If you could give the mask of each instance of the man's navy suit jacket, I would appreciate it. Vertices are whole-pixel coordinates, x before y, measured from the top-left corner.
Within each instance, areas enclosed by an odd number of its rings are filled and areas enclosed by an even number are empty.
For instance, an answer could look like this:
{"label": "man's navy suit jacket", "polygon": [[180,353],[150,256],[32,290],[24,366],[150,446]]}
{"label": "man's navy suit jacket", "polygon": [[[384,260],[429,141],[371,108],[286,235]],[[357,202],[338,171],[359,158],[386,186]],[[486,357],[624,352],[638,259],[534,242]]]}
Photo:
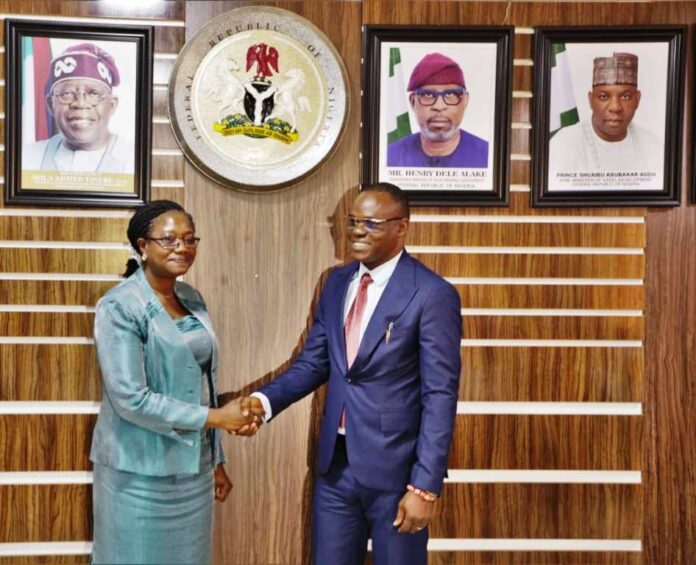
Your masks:
{"label": "man's navy suit jacket", "polygon": [[329,384],[319,446],[319,472],[326,473],[332,460],[341,412],[346,409],[346,444],[349,463],[356,480],[366,487],[384,490],[402,490],[409,483],[419,488],[439,493],[445,477],[456,411],[461,363],[461,311],[459,295],[452,285],[404,252],[381,297],[362,338],[356,359],[349,370],[347,366],[344,330],[344,303],[348,286],[360,266],[355,262],[331,272],[321,295],[313,323],[302,352],[290,368],[260,390],[270,400],[273,418],[291,404],[307,395],[328,380]]}

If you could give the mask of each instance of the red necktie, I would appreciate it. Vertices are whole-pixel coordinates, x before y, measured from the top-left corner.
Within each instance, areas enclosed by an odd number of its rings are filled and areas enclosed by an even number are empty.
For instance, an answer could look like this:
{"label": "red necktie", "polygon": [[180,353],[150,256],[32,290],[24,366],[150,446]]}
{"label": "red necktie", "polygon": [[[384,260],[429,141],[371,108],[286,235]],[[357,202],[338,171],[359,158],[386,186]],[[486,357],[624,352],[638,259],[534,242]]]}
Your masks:
{"label": "red necktie", "polygon": [[[350,368],[356,358],[360,343],[360,331],[363,317],[367,301],[367,288],[373,281],[369,273],[365,273],[361,278],[360,283],[356,297],[350,309],[346,320],[345,327],[346,355],[348,368]],[[345,408],[341,415],[340,427],[345,428]]]}

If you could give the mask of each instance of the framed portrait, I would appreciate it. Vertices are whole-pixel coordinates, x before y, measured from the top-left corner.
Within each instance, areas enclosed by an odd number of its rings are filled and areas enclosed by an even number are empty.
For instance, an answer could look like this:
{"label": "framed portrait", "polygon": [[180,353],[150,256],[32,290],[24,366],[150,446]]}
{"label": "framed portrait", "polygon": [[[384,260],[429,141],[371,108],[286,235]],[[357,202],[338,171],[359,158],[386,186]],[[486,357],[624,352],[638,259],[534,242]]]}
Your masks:
{"label": "framed portrait", "polygon": [[362,149],[362,183],[391,182],[406,191],[412,203],[418,205],[454,205],[499,206],[508,204],[508,178],[513,27],[413,26],[366,26],[364,40]]}
{"label": "framed portrait", "polygon": [[6,73],[6,98],[5,203],[12,205],[112,207],[136,207],[149,199],[152,116],[152,48],[153,28],[149,26],[95,25],[6,19],[5,25]]}
{"label": "framed portrait", "polygon": [[537,28],[535,40],[535,65],[533,143],[532,200],[534,206],[672,206],[679,205],[681,173],[681,144],[686,28],[681,25],[617,28]]}

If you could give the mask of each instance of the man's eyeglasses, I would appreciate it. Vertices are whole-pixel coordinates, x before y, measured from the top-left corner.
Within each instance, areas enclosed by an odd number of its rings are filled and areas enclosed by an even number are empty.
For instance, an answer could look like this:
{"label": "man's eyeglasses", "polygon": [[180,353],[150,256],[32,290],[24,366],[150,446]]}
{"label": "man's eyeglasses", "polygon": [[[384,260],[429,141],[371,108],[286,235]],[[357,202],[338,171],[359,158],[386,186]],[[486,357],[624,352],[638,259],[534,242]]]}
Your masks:
{"label": "man's eyeglasses", "polygon": [[438,98],[441,96],[445,104],[451,106],[458,105],[461,101],[466,90],[464,87],[439,91],[427,89],[417,89],[415,92],[417,98],[420,104],[424,106],[432,106],[436,103]]}
{"label": "man's eyeglasses", "polygon": [[347,221],[347,225],[348,229],[354,229],[360,225],[363,225],[366,230],[372,232],[380,231],[384,228],[383,224],[393,221],[405,219],[402,217],[398,217],[385,219],[369,218],[359,218],[352,216],[348,216]]}
{"label": "man's eyeglasses", "polygon": [[187,236],[182,238],[171,236],[164,236],[166,237],[157,238],[147,237],[145,239],[157,242],[161,247],[168,250],[172,250],[177,248],[180,242],[187,248],[196,248],[200,240],[200,237]]}
{"label": "man's eyeglasses", "polygon": [[78,97],[78,93],[81,93],[88,104],[94,106],[110,95],[110,92],[95,88],[81,89],[67,89],[52,92],[52,96],[58,99],[58,101],[62,104],[68,105],[74,103]]}

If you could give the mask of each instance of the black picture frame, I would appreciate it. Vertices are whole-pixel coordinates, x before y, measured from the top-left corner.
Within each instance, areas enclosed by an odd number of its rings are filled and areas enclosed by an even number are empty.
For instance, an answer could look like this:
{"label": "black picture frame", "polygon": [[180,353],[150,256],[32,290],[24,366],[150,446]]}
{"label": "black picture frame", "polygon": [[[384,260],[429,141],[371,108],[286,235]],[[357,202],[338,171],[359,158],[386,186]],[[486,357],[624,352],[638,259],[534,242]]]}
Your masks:
{"label": "black picture frame", "polygon": [[[5,23],[6,83],[5,114],[6,118],[5,183],[5,205],[110,208],[138,207],[149,200],[150,188],[152,118],[153,26],[69,23],[35,20],[7,19]],[[100,75],[113,84],[106,100],[108,110],[101,110],[104,98],[96,103],[87,102],[84,86],[78,85],[71,104],[61,103],[46,91],[50,74],[54,85],[70,78],[70,73],[88,66],[94,76]],[[84,50],[106,50],[119,76],[118,81],[109,62]],[[107,147],[92,149],[96,142],[87,140],[90,136],[107,137]],[[74,151],[68,146],[74,141],[78,150],[85,146],[89,151]],[[71,58],[66,54],[69,50],[80,52]],[[107,128],[100,133],[89,128]],[[56,119],[50,109],[63,117]],[[74,80],[84,80],[77,75]]]}
{"label": "black picture frame", "polygon": [[[561,206],[678,206],[680,202],[681,178],[682,124],[684,100],[685,54],[687,26],[665,26],[597,27],[539,27],[535,29],[534,65],[532,169],[532,205],[536,207]],[[607,86],[594,80],[594,72],[601,73],[602,60],[619,58],[624,65],[626,52],[636,58],[638,99],[632,110],[617,109],[613,119],[614,137],[624,135],[623,139],[601,139],[600,134],[606,135],[606,119],[595,102],[597,93]],[[563,50],[567,54],[565,64],[558,60],[557,77],[565,76],[559,69],[566,65],[568,76],[580,77],[579,86],[571,85],[574,92],[584,89],[583,97],[575,96],[576,108],[574,131],[555,118],[564,99],[560,78],[556,82],[556,97],[552,93],[552,67],[557,60],[554,51]],[[611,147],[614,141],[627,142],[622,146]],[[563,135],[555,138],[553,148],[550,139],[561,131]],[[653,93],[651,99],[640,102],[649,92]],[[628,91],[624,96],[629,100],[633,95]],[[652,124],[652,129],[645,127],[645,123]]]}
{"label": "black picture frame", "polygon": [[[384,181],[395,183],[406,191],[412,204],[423,206],[506,206],[509,202],[509,185],[510,127],[512,100],[512,79],[514,28],[510,26],[485,27],[475,26],[405,26],[367,25],[364,30],[363,43],[361,185]],[[466,130],[474,120],[477,130],[487,133],[474,136],[486,142],[486,166],[476,163],[470,166],[432,164],[424,167],[405,165],[389,166],[389,160],[396,162],[388,148],[390,144],[381,108],[391,111],[386,105],[384,72],[389,60],[383,57],[383,50],[395,44],[400,51],[410,53],[411,61],[410,68],[404,60],[404,75],[406,79],[419,60],[429,53],[441,52],[459,63],[465,77],[468,103],[461,124],[460,140],[469,135]],[[415,101],[408,96],[405,79],[401,103],[408,108],[410,122],[420,127],[415,112]],[[480,113],[471,109],[475,95],[477,101],[486,111]],[[425,157],[421,142],[414,138],[417,149]],[[481,78],[471,85],[467,75]],[[471,55],[475,49],[482,53],[480,57]],[[455,154],[464,147],[461,140]]]}

